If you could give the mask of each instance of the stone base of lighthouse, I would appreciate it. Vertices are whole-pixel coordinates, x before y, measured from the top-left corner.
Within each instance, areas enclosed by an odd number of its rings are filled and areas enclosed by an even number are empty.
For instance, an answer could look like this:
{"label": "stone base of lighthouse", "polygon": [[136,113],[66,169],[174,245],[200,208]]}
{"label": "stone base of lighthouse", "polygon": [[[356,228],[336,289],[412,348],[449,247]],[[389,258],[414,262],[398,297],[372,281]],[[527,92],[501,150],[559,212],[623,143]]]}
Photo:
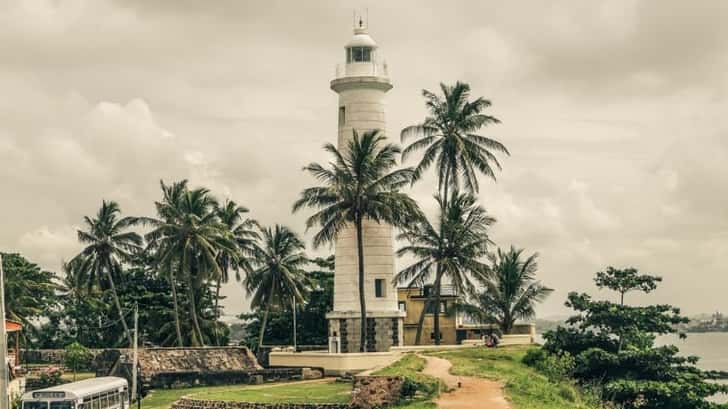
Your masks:
{"label": "stone base of lighthouse", "polygon": [[[406,314],[398,311],[369,311],[367,315],[367,352],[388,352],[391,347],[403,346],[403,321]],[[361,342],[361,314],[357,311],[339,312],[335,311],[327,314],[329,333],[329,353],[355,353],[360,352]]]}

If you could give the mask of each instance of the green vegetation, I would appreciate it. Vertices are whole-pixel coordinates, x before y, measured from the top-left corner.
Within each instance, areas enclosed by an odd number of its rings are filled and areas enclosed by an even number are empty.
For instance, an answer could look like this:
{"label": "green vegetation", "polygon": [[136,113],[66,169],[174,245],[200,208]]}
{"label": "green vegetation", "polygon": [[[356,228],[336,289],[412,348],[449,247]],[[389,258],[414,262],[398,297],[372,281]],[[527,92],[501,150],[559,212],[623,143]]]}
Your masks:
{"label": "green vegetation", "polygon": [[313,208],[316,212],[306,220],[307,230],[317,225],[320,229],[314,236],[313,243],[314,247],[335,242],[338,236],[347,226],[355,228],[357,241],[358,279],[361,330],[360,339],[360,352],[366,351],[367,333],[363,236],[363,222],[367,220],[399,227],[406,226],[423,216],[415,200],[399,190],[412,182],[413,170],[409,168],[396,169],[398,157],[401,151],[396,145],[387,143],[384,134],[379,130],[368,131],[360,135],[353,129],[353,138],[339,149],[330,143],[324,147],[334,158],[326,167],[314,162],[303,168],[323,184],[304,189],[292,208],[294,212],[304,208]]}
{"label": "green vegetation", "polygon": [[656,289],[662,278],[639,273],[635,268],[619,269],[610,267],[596,274],[595,283],[599,289],[609,289],[620,294],[620,303],[594,300],[587,294],[569,293],[566,305],[575,310],[576,314],[566,321],[569,327],[560,327],[545,334],[546,343],[544,349],[552,354],[572,356],[574,361],[574,377],[583,384],[598,384],[601,394],[618,405],[627,408],[658,409],[697,409],[724,408],[727,406],[708,402],[707,398],[719,392],[728,392],[728,386],[709,382],[708,374],[696,367],[697,357],[681,357],[676,346],[655,346],[656,335],[676,333],[675,326],[688,322],[687,318],[680,315],[680,310],[670,305],[631,306],[625,303],[625,295],[631,292],[648,293]]}
{"label": "green vegetation", "polygon": [[402,376],[416,384],[418,392],[413,400],[403,403],[394,409],[434,409],[436,406],[431,400],[440,394],[440,390],[445,387],[440,380],[424,374],[421,372],[425,366],[425,359],[409,353],[393,364],[374,373],[374,375],[391,376]]}
{"label": "green vegetation", "polygon": [[499,248],[496,255],[489,255],[491,260],[491,274],[483,282],[484,288],[481,292],[474,294],[474,303],[463,303],[458,307],[480,322],[496,324],[502,333],[509,334],[517,320],[522,320],[527,322],[535,317],[535,305],[545,300],[553,291],[536,280],[535,276],[538,266],[536,260],[538,253],[522,259],[523,249],[517,249],[512,246],[508,252]]}
{"label": "green vegetation", "polygon": [[[492,242],[488,235],[488,229],[495,221],[477,201],[473,195],[454,192],[451,200],[446,202],[439,197],[435,197],[441,214],[437,218],[440,223],[439,229],[424,217],[412,224],[405,227],[397,240],[409,242],[397,251],[398,256],[413,259],[412,263],[399,272],[394,280],[412,286],[430,281],[434,273],[434,297],[429,297],[419,316],[416,344],[421,334],[425,314],[434,312],[435,327],[439,329],[439,318],[440,308],[431,308],[432,304],[440,306],[439,288],[442,279],[449,281],[457,294],[469,294],[476,291],[476,283],[485,281],[489,274],[489,266],[482,262],[488,254],[488,247]],[[439,331],[435,329],[436,343],[439,343]]]}
{"label": "green vegetation", "polygon": [[73,371],[73,381],[76,381],[77,372],[82,368],[88,368],[92,359],[92,354],[87,348],[75,341],[74,343],[70,344],[65,347],[65,365]]}
{"label": "green vegetation", "polygon": [[[457,197],[462,181],[465,191],[471,194],[478,194],[479,186],[477,178],[479,173],[495,180],[494,167],[501,169],[495,153],[508,153],[506,147],[496,140],[477,134],[485,126],[499,123],[498,119],[485,113],[491,102],[481,97],[470,101],[470,85],[459,81],[453,87],[440,83],[442,97],[428,90],[421,91],[429,114],[421,123],[404,128],[400,134],[402,142],[412,137],[417,138],[405,148],[402,155],[403,162],[410,154],[424,149],[423,155],[413,172],[413,182],[422,178],[423,174],[431,165],[435,164],[438,187],[435,195],[440,205],[439,240],[448,238],[446,216],[449,212],[448,201]],[[424,311],[433,301],[438,307],[434,309],[434,324],[435,344],[440,344],[440,329],[439,325],[441,282],[442,275],[458,275],[462,273],[448,265],[443,265],[437,260],[434,290],[428,297]],[[423,323],[422,316],[419,322],[415,343],[420,345]]]}
{"label": "green vegetation", "polygon": [[284,226],[278,225],[260,230],[262,245],[256,245],[252,251],[252,259],[253,269],[245,280],[245,286],[251,296],[251,308],[264,310],[262,321],[258,338],[258,351],[262,348],[267,320],[271,307],[280,307],[295,303],[304,303],[304,294],[309,286],[308,278],[302,268],[309,262],[305,253],[305,244],[294,232]]}
{"label": "green vegetation", "polygon": [[506,394],[516,409],[599,409],[604,408],[598,400],[566,380],[552,380],[547,376],[525,365],[522,361],[529,348],[525,347],[506,347],[497,349],[476,348],[433,354],[449,360],[454,364],[451,373],[458,375],[487,378],[504,382]]}
{"label": "green vegetation", "polygon": [[184,396],[199,399],[275,403],[344,403],[350,401],[351,385],[347,383],[327,382],[298,382],[284,384],[251,386],[245,385],[204,387],[178,389],[156,390],[142,400],[142,409],[167,409],[176,401]]}

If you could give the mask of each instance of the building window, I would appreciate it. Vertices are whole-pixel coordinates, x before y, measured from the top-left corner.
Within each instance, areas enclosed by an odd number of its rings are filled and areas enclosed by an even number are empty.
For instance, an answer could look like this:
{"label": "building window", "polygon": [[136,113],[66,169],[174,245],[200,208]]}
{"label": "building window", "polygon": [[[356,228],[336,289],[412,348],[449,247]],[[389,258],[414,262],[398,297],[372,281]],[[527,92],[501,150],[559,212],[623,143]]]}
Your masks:
{"label": "building window", "polygon": [[385,280],[383,279],[375,279],[375,297],[380,298],[384,297],[386,296],[385,285]]}
{"label": "building window", "polygon": [[407,310],[407,305],[405,301],[399,301],[398,304],[398,310],[401,312],[406,312]]}
{"label": "building window", "polygon": [[[434,340],[435,339],[435,335],[434,331],[430,333],[430,339]],[[439,339],[441,340],[443,339],[441,330],[439,333]]]}
{"label": "building window", "polygon": [[371,47],[351,47],[347,49],[347,63],[358,62],[371,62],[372,51]]}
{"label": "building window", "polygon": [[338,123],[339,127],[341,127],[345,125],[346,121],[346,110],[345,106],[340,106],[339,109]]}
{"label": "building window", "polygon": [[[447,304],[445,301],[441,301],[440,304],[440,308],[439,313],[442,314],[446,314],[447,312]],[[434,309],[434,303],[429,303],[427,306],[427,313],[430,314],[434,314],[435,310]]]}

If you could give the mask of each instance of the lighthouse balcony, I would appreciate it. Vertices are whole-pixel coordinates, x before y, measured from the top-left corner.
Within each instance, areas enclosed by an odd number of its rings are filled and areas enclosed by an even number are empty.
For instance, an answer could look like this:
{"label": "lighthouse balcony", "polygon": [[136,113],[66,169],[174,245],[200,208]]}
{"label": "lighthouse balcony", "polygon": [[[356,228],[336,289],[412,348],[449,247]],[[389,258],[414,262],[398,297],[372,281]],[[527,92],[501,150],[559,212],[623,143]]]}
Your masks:
{"label": "lighthouse balcony", "polygon": [[339,64],[336,66],[335,79],[349,77],[378,77],[389,78],[389,75],[387,65],[385,61],[366,61],[364,62],[353,62],[345,64]]}

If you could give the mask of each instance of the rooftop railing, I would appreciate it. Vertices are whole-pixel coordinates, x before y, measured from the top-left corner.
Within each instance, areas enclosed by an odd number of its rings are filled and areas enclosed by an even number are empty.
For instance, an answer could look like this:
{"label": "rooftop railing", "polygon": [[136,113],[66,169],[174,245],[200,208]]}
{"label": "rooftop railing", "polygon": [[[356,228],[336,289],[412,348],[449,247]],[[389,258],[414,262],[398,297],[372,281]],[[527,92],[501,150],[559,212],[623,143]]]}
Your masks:
{"label": "rooftop railing", "polygon": [[360,76],[375,76],[389,78],[388,67],[386,61],[371,61],[369,62],[357,62],[345,64],[336,64],[335,78],[353,77]]}

